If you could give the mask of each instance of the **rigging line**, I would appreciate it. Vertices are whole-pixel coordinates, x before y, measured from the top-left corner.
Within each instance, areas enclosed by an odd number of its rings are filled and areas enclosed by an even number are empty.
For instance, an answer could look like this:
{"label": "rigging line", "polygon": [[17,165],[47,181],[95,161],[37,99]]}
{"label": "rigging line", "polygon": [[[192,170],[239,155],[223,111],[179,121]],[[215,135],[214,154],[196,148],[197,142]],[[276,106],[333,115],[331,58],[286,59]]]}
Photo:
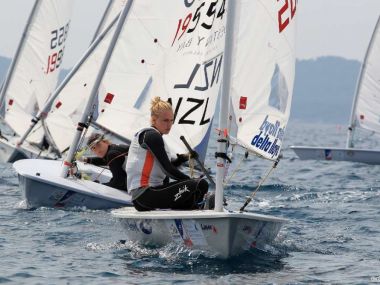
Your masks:
{"label": "rigging line", "polygon": [[82,147],[84,140],[84,139],[86,135],[93,118],[93,115],[97,106],[96,104],[93,104],[93,106],[92,110],[89,115],[85,129],[85,130],[82,134],[81,138],[77,146],[74,157],[75,159],[75,155],[79,152]]}
{"label": "rigging line", "polygon": [[245,208],[252,200],[256,194],[259,190],[261,186],[264,182],[269,176],[271,173],[277,166],[279,162],[279,159],[277,159],[272,166],[267,172],[267,173],[264,178],[259,183],[256,189],[255,190],[240,209],[240,212],[243,212]]}
{"label": "rigging line", "polygon": [[[223,185],[226,186],[226,178],[229,172],[230,166],[232,163],[233,155],[235,150],[234,145],[231,146],[231,150],[230,154],[231,154],[229,157],[231,161],[230,163],[227,159],[226,161],[224,174],[223,179]],[[228,156],[227,154],[227,150],[226,153],[227,157]]]}
{"label": "rigging line", "polygon": [[[215,183],[211,176],[207,170],[204,165],[199,159],[200,158],[195,158],[195,160],[212,185],[215,185]],[[187,149],[188,149],[190,154],[194,151],[188,143],[184,136],[180,136],[180,138],[185,145]]]}
{"label": "rigging line", "polygon": [[[198,171],[200,167],[201,172],[202,171],[202,167],[200,164],[198,169],[196,167],[196,161],[199,165],[201,162],[200,160],[198,163],[199,157],[198,159],[194,158],[191,158],[191,153],[189,149],[188,148],[189,152],[189,158],[190,176],[193,178],[195,176],[196,172],[197,169]],[[192,141],[191,136],[189,139],[191,145],[195,145],[194,144]],[[204,160],[202,164],[204,168],[205,166]],[[184,138],[186,141],[188,140]],[[191,164],[190,166],[190,162],[191,160]],[[182,140],[181,137],[180,139]],[[213,183],[212,181],[211,183]],[[195,152],[195,149],[194,150]]]}
{"label": "rigging line", "polygon": [[[84,152],[88,149],[88,146],[87,145],[82,148],[81,145],[82,147],[83,142],[88,130],[88,127],[91,121],[93,112],[92,112],[89,117],[87,126],[85,126],[85,130],[86,131],[82,132],[80,140],[75,150],[72,162],[74,162],[73,165],[70,170],[69,173],[71,176],[75,176],[74,175],[74,171],[71,170],[75,167],[77,170],[75,173],[78,173],[79,169],[77,165],[76,161],[79,157],[83,156]],[[101,174],[100,172],[99,176]]]}
{"label": "rigging line", "polygon": [[247,158],[248,154],[248,152],[246,152],[244,156],[241,159],[238,164],[235,168],[234,170],[228,179],[225,180],[223,184],[225,185],[223,186],[226,186],[234,176],[236,173],[238,169],[239,171],[242,161],[243,163],[243,160]]}
{"label": "rigging line", "polygon": [[[38,127],[34,128],[34,130],[29,134],[31,135],[35,133],[37,131],[42,127],[42,125],[41,123]],[[29,136],[29,135],[28,134],[28,136]]]}
{"label": "rigging line", "polygon": [[369,135],[368,133],[364,138],[356,138],[355,141],[357,142],[364,141],[375,135],[377,133],[374,131],[370,131]]}
{"label": "rigging line", "polygon": [[[127,156],[128,154],[128,152],[126,152],[121,154],[120,154],[109,161],[106,166],[107,166],[108,168],[112,161],[113,161],[117,158],[124,156]],[[98,179],[105,169],[109,169],[107,168],[103,168],[99,174],[95,177],[94,181],[96,181]]]}
{"label": "rigging line", "polygon": [[190,177],[193,178],[194,176],[194,169],[195,167],[193,159],[192,160],[191,155],[189,152],[188,156],[189,158],[188,162],[189,160],[189,167]]}
{"label": "rigging line", "polygon": [[40,157],[43,151],[43,149],[41,148],[36,158],[37,159]]}

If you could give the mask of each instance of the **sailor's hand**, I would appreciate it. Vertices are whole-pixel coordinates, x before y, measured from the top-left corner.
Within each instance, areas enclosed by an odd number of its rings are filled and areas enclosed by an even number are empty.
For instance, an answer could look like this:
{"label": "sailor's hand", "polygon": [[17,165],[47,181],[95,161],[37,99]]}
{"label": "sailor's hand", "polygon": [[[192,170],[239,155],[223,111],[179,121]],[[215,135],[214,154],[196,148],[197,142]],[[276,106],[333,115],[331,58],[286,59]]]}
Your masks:
{"label": "sailor's hand", "polygon": [[177,161],[181,164],[188,161],[189,159],[189,155],[187,154],[176,154],[177,156]]}
{"label": "sailor's hand", "polygon": [[87,163],[87,157],[81,156],[75,158],[77,162],[78,161],[83,162],[83,163]]}
{"label": "sailor's hand", "polygon": [[75,156],[75,160],[77,161],[86,162],[86,157],[84,157],[85,149],[83,149],[81,150],[77,152],[76,152]]}
{"label": "sailor's hand", "polygon": [[198,159],[199,157],[198,153],[194,150],[190,151],[190,158],[194,159]]}

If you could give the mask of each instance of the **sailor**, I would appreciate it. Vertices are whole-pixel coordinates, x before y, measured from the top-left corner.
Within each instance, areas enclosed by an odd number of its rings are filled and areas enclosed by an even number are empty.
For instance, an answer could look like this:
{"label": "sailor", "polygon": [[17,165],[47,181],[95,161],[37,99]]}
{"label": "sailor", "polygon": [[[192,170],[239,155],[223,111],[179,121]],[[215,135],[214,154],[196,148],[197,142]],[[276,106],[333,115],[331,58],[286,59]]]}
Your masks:
{"label": "sailor", "polygon": [[116,144],[112,144],[109,140],[105,139],[103,134],[97,133],[93,133],[89,138],[87,142],[88,147],[97,157],[83,157],[81,160],[86,163],[88,163],[99,166],[108,166],[112,174],[112,177],[110,181],[103,184],[120,190],[127,190],[126,183],[127,179],[127,175],[125,170],[125,166],[129,148],[129,146],[122,144],[118,145]]}
{"label": "sailor", "polygon": [[[151,127],[144,128],[137,133],[131,143],[126,168],[128,174],[127,181],[128,190],[131,194],[133,203],[135,207],[138,211],[146,211],[156,209],[182,209],[187,210],[198,209],[200,204],[208,190],[208,183],[203,179],[192,179],[187,175],[178,170],[177,167],[188,160],[189,155],[177,155],[177,159],[171,161],[168,148],[162,136],[169,133],[174,121],[174,117],[172,107],[169,103],[160,99],[160,97],[155,97],[151,103]],[[196,151],[191,154],[196,157]],[[169,178],[173,180],[169,183]]]}

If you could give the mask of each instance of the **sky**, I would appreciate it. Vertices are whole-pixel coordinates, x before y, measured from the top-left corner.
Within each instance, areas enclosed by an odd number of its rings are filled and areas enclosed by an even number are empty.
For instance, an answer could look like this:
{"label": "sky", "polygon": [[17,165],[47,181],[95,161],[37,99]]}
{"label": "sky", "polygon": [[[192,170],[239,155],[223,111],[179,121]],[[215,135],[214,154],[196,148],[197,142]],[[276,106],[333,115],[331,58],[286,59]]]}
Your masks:
{"label": "sky", "polygon": [[[298,59],[308,59],[331,55],[362,61],[375,24],[380,14],[380,0],[298,0],[297,11],[297,48],[296,55]],[[94,32],[109,0],[76,0],[75,4],[70,33],[65,52],[64,67],[72,67],[87,48]],[[16,48],[27,19],[33,4],[35,0],[0,0],[0,56],[13,57]]]}
{"label": "sky", "polygon": [[363,60],[368,45],[375,25],[380,14],[380,0],[298,0],[297,39],[297,58],[302,59],[308,59],[328,55],[340,56],[348,59]]}

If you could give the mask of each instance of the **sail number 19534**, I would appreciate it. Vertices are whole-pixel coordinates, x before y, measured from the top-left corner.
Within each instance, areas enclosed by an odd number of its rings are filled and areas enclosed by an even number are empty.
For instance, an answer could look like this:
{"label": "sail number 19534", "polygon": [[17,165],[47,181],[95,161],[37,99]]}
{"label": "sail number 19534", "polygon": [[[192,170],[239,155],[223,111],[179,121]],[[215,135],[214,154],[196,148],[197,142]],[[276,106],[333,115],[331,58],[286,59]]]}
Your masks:
{"label": "sail number 19534", "polygon": [[[183,19],[179,19],[175,35],[172,42],[172,47],[176,41],[180,40],[182,36],[186,33],[191,33],[196,30],[203,14],[205,14],[206,18],[204,22],[202,22],[200,26],[208,30],[212,28],[215,18],[222,18],[225,12],[225,0],[216,0],[207,5],[205,1],[201,1],[194,13],[190,13],[185,17]],[[193,5],[194,1],[185,0],[185,6],[190,7]],[[217,7],[218,2],[221,3],[219,7]]]}

